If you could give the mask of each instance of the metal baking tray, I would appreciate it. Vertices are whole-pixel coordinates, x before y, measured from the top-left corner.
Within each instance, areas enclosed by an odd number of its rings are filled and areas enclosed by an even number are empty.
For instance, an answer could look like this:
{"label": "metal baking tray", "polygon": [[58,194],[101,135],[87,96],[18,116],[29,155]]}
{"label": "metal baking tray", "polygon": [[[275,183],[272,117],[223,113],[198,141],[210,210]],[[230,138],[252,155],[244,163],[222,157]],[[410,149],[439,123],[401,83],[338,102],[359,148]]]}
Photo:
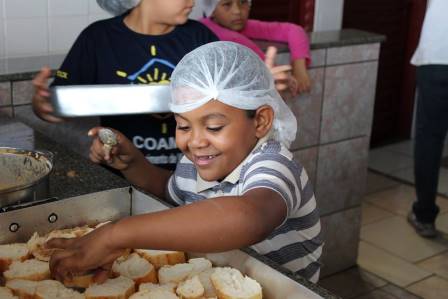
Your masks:
{"label": "metal baking tray", "polygon": [[170,89],[168,84],[163,85],[83,85],[55,86],[50,89],[50,99],[54,110],[54,114],[61,117],[75,117],[96,116],[129,114],[152,113],[164,113],[169,112]]}
{"label": "metal baking tray", "polygon": [[[125,187],[70,198],[22,208],[0,213],[0,244],[4,244],[16,242],[26,242],[35,231],[43,234],[55,229],[64,228],[87,224],[94,224],[109,220],[114,220],[131,215],[163,210],[169,208],[166,204],[147,194]],[[324,298],[319,293],[326,297],[337,298],[323,289],[304,280],[294,276],[287,270],[271,262],[263,261],[263,257],[250,250],[233,250],[228,252],[209,254],[203,254],[187,253],[191,257],[198,257],[203,256],[209,259],[215,266],[230,266],[235,268],[258,281],[262,285],[264,299],[319,299]]]}

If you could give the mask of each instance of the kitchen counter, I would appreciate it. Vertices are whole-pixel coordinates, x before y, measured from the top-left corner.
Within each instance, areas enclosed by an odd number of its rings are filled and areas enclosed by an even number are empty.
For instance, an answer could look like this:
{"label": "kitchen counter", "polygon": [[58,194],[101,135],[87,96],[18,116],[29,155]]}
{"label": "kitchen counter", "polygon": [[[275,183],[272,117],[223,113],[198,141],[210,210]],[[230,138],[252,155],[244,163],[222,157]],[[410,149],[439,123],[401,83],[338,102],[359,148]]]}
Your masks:
{"label": "kitchen counter", "polygon": [[0,116],[0,147],[16,147],[29,149],[48,150],[54,154],[54,168],[50,176],[50,197],[65,198],[72,197],[105,190],[129,186],[127,181],[98,165],[92,163],[85,158],[74,152],[60,145],[22,123],[4,116]]}

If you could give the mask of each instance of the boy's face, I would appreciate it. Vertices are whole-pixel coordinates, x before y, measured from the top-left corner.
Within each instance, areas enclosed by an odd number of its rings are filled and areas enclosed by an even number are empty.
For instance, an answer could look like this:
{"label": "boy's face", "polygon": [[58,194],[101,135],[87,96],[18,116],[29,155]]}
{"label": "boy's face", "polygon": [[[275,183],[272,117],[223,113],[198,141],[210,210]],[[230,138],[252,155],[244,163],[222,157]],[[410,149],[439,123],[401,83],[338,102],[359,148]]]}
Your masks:
{"label": "boy's face", "polygon": [[256,118],[249,118],[244,110],[238,109],[215,100],[214,100],[192,111],[175,115],[177,124],[176,133],[176,143],[178,147],[194,164],[201,178],[207,181],[214,181],[223,179],[235,169],[249,154],[257,142],[257,123]]}
{"label": "boy's face", "polygon": [[217,5],[211,17],[215,22],[224,27],[234,31],[239,31],[243,30],[246,24],[249,15],[250,9],[250,5],[248,0],[221,0]]}
{"label": "boy's face", "polygon": [[157,13],[156,17],[158,18],[160,22],[171,25],[180,25],[185,23],[188,19],[188,17],[191,12],[194,5],[195,0],[151,0],[151,6]]}

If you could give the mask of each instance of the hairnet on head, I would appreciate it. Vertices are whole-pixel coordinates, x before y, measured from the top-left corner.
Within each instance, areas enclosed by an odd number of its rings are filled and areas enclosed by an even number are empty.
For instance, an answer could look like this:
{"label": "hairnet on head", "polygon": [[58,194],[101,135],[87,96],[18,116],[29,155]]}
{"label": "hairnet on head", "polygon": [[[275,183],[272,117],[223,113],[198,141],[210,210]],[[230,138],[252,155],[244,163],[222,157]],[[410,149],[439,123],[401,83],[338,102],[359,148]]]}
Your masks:
{"label": "hairnet on head", "polygon": [[139,4],[141,0],[97,0],[97,2],[100,7],[113,15],[120,15],[124,13],[128,10],[133,8]]}
{"label": "hairnet on head", "polygon": [[[201,5],[203,12],[203,13],[206,17],[210,17],[213,13],[217,5],[220,1],[221,0],[199,0],[197,4],[197,5]],[[248,0],[249,4],[250,6],[252,1],[252,0]]]}
{"label": "hairnet on head", "polygon": [[170,110],[175,113],[184,113],[195,109],[214,99],[230,106],[245,110],[255,110],[264,104],[272,107],[275,114],[273,125],[273,138],[289,146],[296,136],[297,128],[297,121],[293,113],[285,103],[276,89],[271,73],[265,65],[253,51],[242,45],[231,42],[218,41],[201,46],[186,55],[177,65],[171,76],[171,93]]}

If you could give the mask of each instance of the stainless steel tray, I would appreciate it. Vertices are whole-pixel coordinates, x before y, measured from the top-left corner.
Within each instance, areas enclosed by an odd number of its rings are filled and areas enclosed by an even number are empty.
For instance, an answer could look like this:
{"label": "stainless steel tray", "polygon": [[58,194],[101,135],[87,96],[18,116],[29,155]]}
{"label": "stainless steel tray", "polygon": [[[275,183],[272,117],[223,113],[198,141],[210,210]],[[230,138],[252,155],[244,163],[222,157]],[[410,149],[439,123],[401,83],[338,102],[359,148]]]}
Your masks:
{"label": "stainless steel tray", "polygon": [[[54,229],[70,227],[86,224],[93,224],[108,220],[114,220],[134,214],[140,214],[151,211],[157,211],[167,209],[167,205],[148,195],[135,190],[131,191],[126,187],[55,201],[21,209],[0,213],[0,244],[27,241],[34,231],[41,233],[46,233]],[[188,253],[189,256],[205,256],[216,266],[231,266],[257,280],[263,286],[263,299],[320,299],[324,297],[304,286],[309,282],[298,283],[298,278],[285,274],[287,270],[278,270],[261,261],[262,259],[255,258],[256,253],[249,254],[241,250],[235,250],[227,252],[212,254],[202,254]],[[329,294],[318,286],[313,286],[312,289],[319,289],[321,294]],[[338,298],[333,296],[329,298]]]}
{"label": "stainless steel tray", "polygon": [[63,117],[75,117],[94,116],[149,113],[164,113],[169,112],[169,105],[170,94],[169,85],[87,85],[65,86],[58,86],[51,88],[50,93],[51,102],[54,108],[54,114]]}

